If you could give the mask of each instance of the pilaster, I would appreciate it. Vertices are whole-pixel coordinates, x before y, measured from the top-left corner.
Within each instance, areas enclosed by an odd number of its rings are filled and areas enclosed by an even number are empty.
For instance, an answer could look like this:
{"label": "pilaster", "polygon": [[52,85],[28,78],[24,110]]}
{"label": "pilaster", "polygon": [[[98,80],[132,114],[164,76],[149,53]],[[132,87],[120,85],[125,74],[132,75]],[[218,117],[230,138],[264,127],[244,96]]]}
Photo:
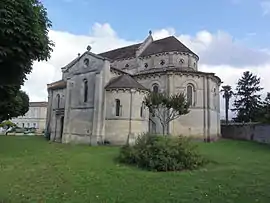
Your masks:
{"label": "pilaster", "polygon": [[101,113],[101,103],[100,96],[102,92],[101,85],[100,77],[100,73],[96,73],[95,80],[94,105],[93,116],[92,123],[93,121],[92,127],[91,144],[92,145],[97,145],[98,141],[99,132],[100,120],[99,118]]}
{"label": "pilaster", "polygon": [[206,129],[207,119],[206,115],[207,117],[206,106],[207,103],[206,98],[206,76],[204,76],[203,79],[203,132],[204,140],[206,141],[207,134]]}
{"label": "pilaster", "polygon": [[209,77],[207,75],[207,87],[206,85],[207,89],[206,87],[207,93],[207,141],[210,141],[210,136],[211,120],[210,105],[211,104],[210,99],[210,93],[211,89],[210,91]]}
{"label": "pilaster", "polygon": [[70,114],[72,99],[72,92],[74,84],[74,82],[70,80],[67,80],[66,93],[65,98],[65,102],[64,119],[64,124],[63,131],[62,142],[68,142],[68,137],[72,136],[71,135],[71,131],[70,126],[71,128],[70,121]]}

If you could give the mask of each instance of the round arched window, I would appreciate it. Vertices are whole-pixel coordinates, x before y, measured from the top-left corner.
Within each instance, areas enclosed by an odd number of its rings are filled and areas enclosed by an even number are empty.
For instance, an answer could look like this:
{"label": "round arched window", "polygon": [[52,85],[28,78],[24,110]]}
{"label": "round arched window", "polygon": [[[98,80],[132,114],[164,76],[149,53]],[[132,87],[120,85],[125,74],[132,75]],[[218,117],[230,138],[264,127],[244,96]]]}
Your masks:
{"label": "round arched window", "polygon": [[193,86],[192,85],[188,85],[187,88],[187,101],[189,105],[193,105]]}
{"label": "round arched window", "polygon": [[87,57],[85,60],[84,58],[84,63],[85,67],[88,67],[89,65],[89,59]]}
{"label": "round arched window", "polygon": [[153,85],[153,91],[154,93],[158,93],[159,92],[159,88],[157,84]]}

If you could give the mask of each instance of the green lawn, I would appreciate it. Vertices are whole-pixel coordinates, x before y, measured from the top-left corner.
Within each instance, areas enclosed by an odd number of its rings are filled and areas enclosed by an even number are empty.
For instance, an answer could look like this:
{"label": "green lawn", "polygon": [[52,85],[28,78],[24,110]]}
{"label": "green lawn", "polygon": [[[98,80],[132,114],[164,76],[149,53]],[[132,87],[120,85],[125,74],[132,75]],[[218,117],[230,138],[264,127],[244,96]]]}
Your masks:
{"label": "green lawn", "polygon": [[119,151],[118,147],[100,147],[78,146],[50,143],[39,137],[26,137],[0,136],[0,202],[32,202],[61,203],[65,202],[92,203],[98,202],[145,203],[187,202],[210,203],[234,202],[239,203],[270,202],[270,147],[254,143],[235,141],[220,141],[216,143],[199,143],[199,150],[210,159],[216,162],[200,170],[191,172],[159,173],[149,172],[130,167],[119,165],[113,161]]}

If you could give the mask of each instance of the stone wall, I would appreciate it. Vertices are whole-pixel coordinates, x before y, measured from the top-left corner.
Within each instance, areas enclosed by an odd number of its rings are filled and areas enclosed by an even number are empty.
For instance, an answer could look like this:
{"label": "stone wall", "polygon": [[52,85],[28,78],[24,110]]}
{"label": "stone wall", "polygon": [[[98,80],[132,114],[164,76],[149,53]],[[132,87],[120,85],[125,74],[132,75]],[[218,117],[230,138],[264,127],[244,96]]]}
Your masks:
{"label": "stone wall", "polygon": [[[121,145],[126,143],[128,136],[130,141],[135,139],[140,134],[148,132],[148,123],[149,117],[147,109],[143,109],[141,116],[141,109],[143,100],[145,96],[145,92],[141,91],[137,91],[132,93],[132,99],[130,90],[119,90],[117,91],[106,91],[106,112],[105,135],[105,140],[110,142],[112,144],[117,145]],[[116,114],[116,99],[120,100],[120,114],[118,117]],[[131,108],[130,104],[132,106],[132,110]]]}
{"label": "stone wall", "polygon": [[222,137],[225,138],[240,140],[250,140],[262,143],[270,143],[270,125],[268,124],[250,123],[246,124],[235,123],[226,125],[225,124],[221,125],[221,129]]}

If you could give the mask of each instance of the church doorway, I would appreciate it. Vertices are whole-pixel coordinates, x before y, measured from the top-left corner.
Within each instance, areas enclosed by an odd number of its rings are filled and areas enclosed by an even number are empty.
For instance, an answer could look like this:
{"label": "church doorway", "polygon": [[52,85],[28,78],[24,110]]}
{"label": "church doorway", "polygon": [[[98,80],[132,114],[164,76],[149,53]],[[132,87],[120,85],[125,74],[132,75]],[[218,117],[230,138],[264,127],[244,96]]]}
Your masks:
{"label": "church doorway", "polygon": [[62,139],[63,132],[64,124],[64,117],[63,115],[60,119],[60,142]]}

